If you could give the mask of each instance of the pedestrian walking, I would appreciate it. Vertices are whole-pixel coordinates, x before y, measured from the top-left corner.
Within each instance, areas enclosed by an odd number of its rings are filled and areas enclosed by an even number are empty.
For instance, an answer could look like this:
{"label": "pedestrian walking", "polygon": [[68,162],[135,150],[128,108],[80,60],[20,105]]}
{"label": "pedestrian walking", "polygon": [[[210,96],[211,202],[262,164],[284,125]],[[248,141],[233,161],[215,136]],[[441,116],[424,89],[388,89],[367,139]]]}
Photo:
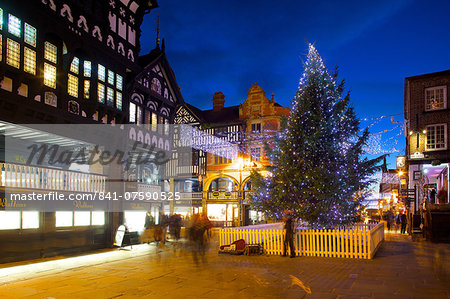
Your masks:
{"label": "pedestrian walking", "polygon": [[407,217],[405,213],[402,213],[400,219],[401,217],[401,234],[402,234],[406,233],[407,219]]}
{"label": "pedestrian walking", "polygon": [[285,231],[284,246],[284,251],[283,256],[287,256],[287,248],[289,245],[290,253],[290,257],[293,258],[295,257],[294,236],[294,227],[293,216],[293,212],[289,210],[285,210],[284,223],[285,221],[284,227]]}

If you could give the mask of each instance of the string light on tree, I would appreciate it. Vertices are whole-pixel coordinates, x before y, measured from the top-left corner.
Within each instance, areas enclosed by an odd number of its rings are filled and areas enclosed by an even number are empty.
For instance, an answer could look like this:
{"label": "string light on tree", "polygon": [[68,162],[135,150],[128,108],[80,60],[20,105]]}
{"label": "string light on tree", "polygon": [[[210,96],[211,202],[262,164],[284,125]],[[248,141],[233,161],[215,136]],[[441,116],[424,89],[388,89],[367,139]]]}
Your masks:
{"label": "string light on tree", "polygon": [[292,103],[291,113],[288,119],[282,122],[282,132],[275,139],[273,147],[266,146],[265,150],[272,166],[268,167],[273,176],[263,177],[254,170],[252,176],[255,193],[252,197],[252,203],[255,208],[275,217],[281,214],[284,209],[292,209],[297,217],[308,222],[313,227],[328,227],[353,221],[357,218],[361,200],[366,196],[365,191],[371,183],[370,177],[380,168],[376,165],[383,157],[370,160],[363,157],[363,149],[369,138],[369,132],[367,128],[360,135],[359,122],[350,101],[349,93],[344,95],[344,82],[337,82],[337,70],[331,73],[327,70],[320,56],[314,46],[310,43],[307,58],[296,95]]}

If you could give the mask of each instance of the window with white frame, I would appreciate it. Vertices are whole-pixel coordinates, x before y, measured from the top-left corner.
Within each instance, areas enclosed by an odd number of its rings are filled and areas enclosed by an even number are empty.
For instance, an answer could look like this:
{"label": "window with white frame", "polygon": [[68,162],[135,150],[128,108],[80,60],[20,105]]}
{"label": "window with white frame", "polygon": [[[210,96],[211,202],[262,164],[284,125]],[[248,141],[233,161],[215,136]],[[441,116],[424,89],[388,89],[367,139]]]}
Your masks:
{"label": "window with white frame", "polygon": [[445,86],[438,86],[436,87],[426,88],[425,91],[425,110],[428,111],[443,109],[447,109],[447,87]]}
{"label": "window with white frame", "polygon": [[434,125],[430,125],[426,127],[426,150],[430,151],[433,150],[442,150],[447,148],[447,125],[445,124],[438,124]]}

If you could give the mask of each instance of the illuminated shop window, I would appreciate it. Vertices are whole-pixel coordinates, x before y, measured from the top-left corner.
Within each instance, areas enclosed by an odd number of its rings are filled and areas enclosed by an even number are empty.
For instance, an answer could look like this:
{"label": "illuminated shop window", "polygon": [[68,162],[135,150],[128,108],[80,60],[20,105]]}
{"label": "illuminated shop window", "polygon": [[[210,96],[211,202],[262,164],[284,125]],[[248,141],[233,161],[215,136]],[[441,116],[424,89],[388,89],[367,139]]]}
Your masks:
{"label": "illuminated shop window", "polygon": [[24,47],[24,71],[34,75],[36,74],[36,52],[26,47]]}
{"label": "illuminated shop window", "polygon": [[130,103],[129,108],[129,122],[131,123],[135,123],[136,121],[136,105],[134,103]]}
{"label": "illuminated shop window", "polygon": [[39,228],[39,211],[0,211],[0,230],[17,229],[30,229]]}
{"label": "illuminated shop window", "polygon": [[126,225],[129,231],[142,231],[144,228],[146,215],[146,211],[124,211],[124,222]]}
{"label": "illuminated shop window", "polygon": [[108,84],[113,85],[114,85],[114,72],[113,72],[110,70],[108,70]]}
{"label": "illuminated shop window", "polygon": [[74,57],[70,67],[70,71],[73,73],[78,74],[79,72],[79,59],[76,57]]}
{"label": "illuminated shop window", "polygon": [[20,211],[0,211],[0,230],[15,229],[20,229],[21,224],[21,220]]}
{"label": "illuminated shop window", "polygon": [[78,211],[74,212],[74,226],[85,226],[90,225],[90,211]]}
{"label": "illuminated shop window", "polygon": [[105,212],[103,211],[93,211],[92,214],[92,225],[104,225],[105,223]]}
{"label": "illuminated shop window", "polygon": [[69,227],[73,225],[73,212],[71,211],[59,211],[55,212],[55,226],[58,227]]}
{"label": "illuminated shop window", "polygon": [[84,76],[86,77],[90,77],[91,75],[91,62],[89,61],[84,61]]}
{"label": "illuminated shop window", "polygon": [[84,80],[84,90],[83,94],[85,99],[89,99],[90,95],[90,81],[88,80]]}
{"label": "illuminated shop window", "polygon": [[116,92],[116,108],[120,110],[122,110],[122,93],[118,92]]}
{"label": "illuminated shop window", "polygon": [[116,75],[116,88],[121,91],[122,91],[123,87],[123,77],[119,75]]}
{"label": "illuminated shop window", "polygon": [[156,131],[157,130],[158,118],[156,113],[152,112],[151,121],[152,126],[150,127],[152,127],[152,131]]}
{"label": "illuminated shop window", "polygon": [[56,67],[51,65],[47,63],[44,63],[44,85],[55,89],[56,87]]}
{"label": "illuminated shop window", "polygon": [[106,72],[105,67],[99,64],[98,67],[98,79],[104,82],[105,80]]}
{"label": "illuminated shop window", "polygon": [[56,64],[57,62],[57,47],[49,42],[45,42],[44,53],[44,58],[47,60]]}
{"label": "illuminated shop window", "polygon": [[21,20],[13,15],[9,14],[8,19],[8,32],[20,38],[21,36]]}
{"label": "illuminated shop window", "polygon": [[26,23],[25,22],[24,33],[24,41],[30,45],[34,47],[36,47],[36,42],[37,32],[36,28]]}
{"label": "illuminated shop window", "polygon": [[105,103],[105,86],[103,84],[99,83],[98,84],[98,101],[101,103]]}
{"label": "illuminated shop window", "polygon": [[114,106],[114,91],[113,89],[108,87],[107,90],[107,104],[113,106]]}
{"label": "illuminated shop window", "polygon": [[39,228],[39,212],[37,211],[23,211],[22,214],[22,229],[30,229]]}
{"label": "illuminated shop window", "polygon": [[6,63],[16,68],[20,68],[20,44],[10,39],[7,39],[7,53]]}
{"label": "illuminated shop window", "polygon": [[75,76],[71,74],[68,74],[68,94],[74,97],[78,97],[78,78]]}

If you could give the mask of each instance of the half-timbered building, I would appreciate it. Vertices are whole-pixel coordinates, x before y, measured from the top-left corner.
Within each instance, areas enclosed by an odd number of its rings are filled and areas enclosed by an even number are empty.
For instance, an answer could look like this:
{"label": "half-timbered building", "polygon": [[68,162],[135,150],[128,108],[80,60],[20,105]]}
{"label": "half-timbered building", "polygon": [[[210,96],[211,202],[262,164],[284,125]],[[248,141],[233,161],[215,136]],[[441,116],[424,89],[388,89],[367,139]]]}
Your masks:
{"label": "half-timbered building", "polygon": [[[129,106],[129,100],[138,88],[134,79],[148,69],[138,62],[140,29],[144,16],[157,6],[156,0],[66,0],[42,0],[36,1],[27,0],[23,1],[1,1],[0,6],[0,128],[3,136],[23,136],[32,142],[42,140],[70,147],[80,146],[84,142],[70,140],[62,136],[54,136],[44,131],[26,131],[17,124],[125,124],[138,121],[130,117],[130,110],[136,109],[137,101]],[[47,212],[37,211],[0,211],[1,261],[40,257],[66,252],[112,246],[113,236],[118,225],[123,222],[123,213],[108,213],[104,211],[78,210]],[[64,192],[92,192],[105,191],[107,186],[103,168],[78,169],[61,165],[26,165],[20,153],[5,153],[3,149],[0,161],[0,189],[19,190],[24,193],[57,190]],[[157,116],[169,120],[172,107],[167,104],[167,115],[158,105]],[[163,133],[158,135],[158,147],[165,147],[168,143],[162,140]],[[134,137],[130,129],[129,137]]]}

